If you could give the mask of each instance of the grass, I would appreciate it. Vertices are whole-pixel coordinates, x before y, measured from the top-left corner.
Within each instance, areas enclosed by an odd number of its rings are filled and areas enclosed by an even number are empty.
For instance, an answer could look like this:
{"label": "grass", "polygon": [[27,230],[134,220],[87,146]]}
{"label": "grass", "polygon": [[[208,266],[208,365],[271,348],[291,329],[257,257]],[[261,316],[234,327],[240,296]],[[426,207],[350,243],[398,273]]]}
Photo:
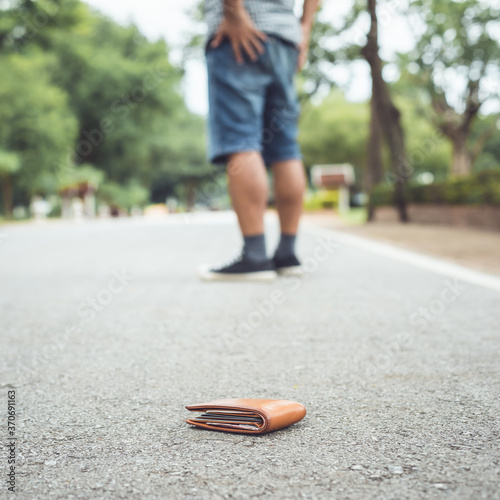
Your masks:
{"label": "grass", "polygon": [[368,214],[367,209],[363,207],[357,208],[352,208],[347,212],[339,214],[340,219],[345,223],[349,225],[361,225],[366,223]]}

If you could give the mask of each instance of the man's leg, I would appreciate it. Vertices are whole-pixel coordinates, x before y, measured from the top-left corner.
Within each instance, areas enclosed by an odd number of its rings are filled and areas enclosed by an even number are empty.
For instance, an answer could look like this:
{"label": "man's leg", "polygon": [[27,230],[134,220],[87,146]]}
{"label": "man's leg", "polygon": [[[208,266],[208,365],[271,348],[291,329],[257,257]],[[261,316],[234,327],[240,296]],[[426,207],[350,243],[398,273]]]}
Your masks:
{"label": "man's leg", "polygon": [[275,163],[272,166],[274,182],[274,189],[276,205],[278,211],[281,229],[281,233],[295,235],[297,232],[299,221],[302,211],[304,193],[306,186],[306,179],[302,161],[297,159],[293,159]]}
{"label": "man's leg", "polygon": [[264,214],[266,209],[268,197],[268,180],[266,170],[261,156],[259,152],[244,152],[231,155],[227,166],[229,193],[232,200],[233,207],[237,215],[242,234],[245,236],[252,236],[264,234]]}
{"label": "man's leg", "polygon": [[237,215],[244,242],[243,252],[241,256],[225,265],[200,269],[200,276],[206,280],[246,280],[267,281],[275,279],[276,275],[273,261],[267,257],[264,230],[264,216],[267,204],[268,194],[268,179],[264,163],[259,151],[237,153],[230,155],[227,167],[229,191],[234,209]]}
{"label": "man's leg", "polygon": [[292,271],[298,271],[300,264],[297,259],[295,253],[295,243],[300,217],[302,212],[304,191],[306,187],[306,179],[302,161],[297,159],[293,159],[275,163],[272,166],[274,182],[274,188],[276,204],[279,216],[281,231],[281,236],[279,244],[275,254],[275,260],[278,267]]}
{"label": "man's leg", "polygon": [[264,216],[267,205],[268,195],[268,179],[261,153],[254,151],[237,153],[230,155],[227,168],[229,192],[233,207],[237,215],[244,242],[243,256],[255,262],[263,262],[268,260],[265,243],[264,226]]}

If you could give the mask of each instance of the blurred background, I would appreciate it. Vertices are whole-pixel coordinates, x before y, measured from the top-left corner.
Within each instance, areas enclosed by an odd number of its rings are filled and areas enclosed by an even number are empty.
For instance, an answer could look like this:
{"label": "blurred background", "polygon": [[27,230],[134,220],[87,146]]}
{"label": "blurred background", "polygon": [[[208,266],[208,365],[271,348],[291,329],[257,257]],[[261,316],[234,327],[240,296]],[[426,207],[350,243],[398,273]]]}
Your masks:
{"label": "blurred background", "polygon": [[[0,221],[56,218],[77,219],[119,216],[164,215],[174,212],[229,209],[224,173],[207,164],[205,150],[205,118],[207,107],[202,1],[191,0],[183,2],[148,0],[87,0],[0,0]],[[310,183],[305,202],[305,210],[328,224],[363,225],[368,221],[393,224],[399,221],[500,231],[500,0],[416,0],[344,1],[324,0],[312,38],[309,64],[297,78],[302,108],[300,139]]]}

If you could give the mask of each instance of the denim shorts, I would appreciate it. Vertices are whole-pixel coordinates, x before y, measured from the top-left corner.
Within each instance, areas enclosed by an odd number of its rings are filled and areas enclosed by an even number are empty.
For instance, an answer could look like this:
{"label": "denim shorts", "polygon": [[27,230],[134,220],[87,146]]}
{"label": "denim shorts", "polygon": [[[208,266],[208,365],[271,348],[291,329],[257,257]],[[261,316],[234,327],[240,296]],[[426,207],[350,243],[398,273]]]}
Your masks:
{"label": "denim shorts", "polygon": [[264,45],[265,50],[254,63],[246,56],[243,64],[237,64],[230,42],[226,39],[216,49],[207,45],[206,54],[209,89],[209,113],[208,126],[209,138],[208,157],[211,162],[217,164],[225,164],[230,154],[248,151],[260,151],[267,166],[283,160],[302,158],[297,141],[297,125],[300,109],[294,84],[294,80],[298,59],[298,51],[294,45],[275,37],[269,35]]}

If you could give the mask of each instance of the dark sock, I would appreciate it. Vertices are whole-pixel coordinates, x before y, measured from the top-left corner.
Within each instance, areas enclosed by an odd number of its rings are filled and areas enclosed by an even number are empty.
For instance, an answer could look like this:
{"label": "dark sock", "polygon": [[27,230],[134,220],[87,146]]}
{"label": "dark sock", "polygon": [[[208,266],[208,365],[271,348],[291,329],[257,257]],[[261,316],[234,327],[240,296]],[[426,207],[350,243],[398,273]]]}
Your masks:
{"label": "dark sock", "polygon": [[275,255],[276,257],[283,258],[295,255],[295,248],[296,234],[288,234],[282,233],[279,244],[276,250]]}
{"label": "dark sock", "polygon": [[267,256],[265,242],[265,234],[257,234],[259,235],[248,236],[244,236],[244,247],[243,252],[245,256],[254,261],[262,262],[267,260]]}

